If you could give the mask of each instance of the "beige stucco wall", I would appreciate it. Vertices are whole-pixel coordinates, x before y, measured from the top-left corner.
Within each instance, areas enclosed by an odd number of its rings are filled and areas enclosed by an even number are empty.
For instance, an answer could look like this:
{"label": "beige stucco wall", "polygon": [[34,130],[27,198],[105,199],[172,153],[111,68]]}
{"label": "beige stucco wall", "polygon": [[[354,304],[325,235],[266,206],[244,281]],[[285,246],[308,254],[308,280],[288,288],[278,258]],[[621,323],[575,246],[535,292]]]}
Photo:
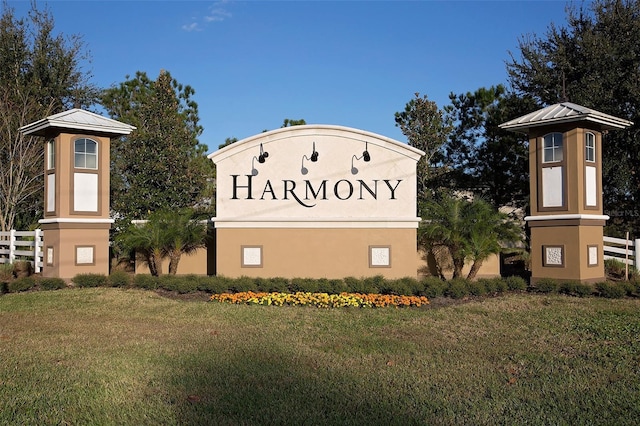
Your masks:
{"label": "beige stucco wall", "polygon": [[[200,249],[195,253],[189,256],[183,256],[178,267],[177,275],[187,275],[191,274],[202,275],[213,275],[215,270],[215,263],[210,263],[216,261],[215,254],[210,253],[215,249],[212,247],[209,252],[205,249]],[[393,274],[400,275],[400,277],[417,275],[418,278],[433,275],[438,276],[433,259],[429,259],[422,250],[416,251],[415,263],[413,266],[415,273],[410,273],[407,268],[407,274],[403,275],[399,272]],[[498,254],[486,259],[477,275],[477,278],[490,278],[500,276],[500,259]],[[136,259],[135,274],[150,274],[149,269],[142,260]],[[240,250],[237,245],[237,256],[234,260],[232,253],[229,251],[229,260],[230,266],[235,268],[240,261]],[[347,276],[356,276],[353,266],[349,265],[344,270],[350,274],[338,278],[343,278]],[[164,275],[168,273],[168,261],[164,261],[162,269]],[[450,267],[445,270],[445,276],[450,278],[452,274],[452,268]],[[471,265],[467,264],[463,270],[463,275],[467,275]],[[382,273],[381,268],[376,270],[382,275],[391,277],[392,271],[387,271],[389,274]],[[240,275],[249,276],[245,268],[240,268],[244,270]],[[300,273],[308,274],[307,270]],[[409,264],[403,267],[410,268]]]}
{"label": "beige stucco wall", "polygon": [[[531,228],[531,239],[532,243],[531,258],[532,280],[534,282],[541,278],[551,278],[563,280],[600,281],[605,279],[603,256],[603,226],[566,226],[543,226]],[[543,266],[544,246],[558,246],[563,247],[564,257],[564,263],[563,267],[555,266]],[[588,246],[598,246],[598,265],[588,266]]]}
{"label": "beige stucco wall", "polygon": [[[417,273],[415,259],[416,229],[227,229],[219,229],[217,236],[219,244],[217,274],[230,277],[249,276],[255,277],[272,276],[291,278],[300,277],[319,278],[332,278],[359,277],[381,275],[387,278],[415,277]],[[262,246],[263,254],[263,267],[242,267],[242,246]],[[369,246],[388,246],[390,250],[390,267],[370,267]]]}
{"label": "beige stucco wall", "polygon": [[[83,227],[79,229],[69,225],[63,225],[64,229],[57,228],[57,225],[43,225],[44,243],[43,247],[44,255],[44,266],[42,274],[46,277],[57,277],[65,279],[70,279],[79,274],[88,273],[102,274],[107,275],[109,271],[109,226],[102,225],[102,229],[94,229]],[[93,250],[94,264],[76,264],[77,247],[91,247]],[[53,263],[49,263],[49,248],[53,248]]]}

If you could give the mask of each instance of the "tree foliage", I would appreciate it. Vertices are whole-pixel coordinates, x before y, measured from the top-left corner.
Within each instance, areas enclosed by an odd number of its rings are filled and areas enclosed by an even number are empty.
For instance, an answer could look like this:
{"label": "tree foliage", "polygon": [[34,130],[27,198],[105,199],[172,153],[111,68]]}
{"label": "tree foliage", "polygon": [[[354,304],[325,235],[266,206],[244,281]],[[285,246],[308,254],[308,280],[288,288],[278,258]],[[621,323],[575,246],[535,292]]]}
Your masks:
{"label": "tree foliage", "polygon": [[428,198],[432,192],[431,182],[435,177],[434,166],[441,164],[443,160],[441,147],[445,143],[448,134],[451,130],[451,126],[446,123],[443,113],[434,102],[429,100],[427,96],[420,97],[420,93],[415,93],[415,97],[406,104],[403,111],[395,113],[395,121],[397,126],[407,138],[409,145],[425,152],[424,156],[419,161],[417,167],[417,188],[419,202]]}
{"label": "tree foliage", "polygon": [[42,212],[43,172],[44,144],[41,138],[21,134],[18,129],[25,125],[72,107],[87,107],[94,102],[98,90],[88,82],[92,74],[82,70],[81,63],[88,59],[82,40],[79,36],[66,36],[55,33],[53,16],[46,10],[38,9],[34,3],[26,18],[16,17],[14,10],[3,1],[0,19],[0,165],[0,230],[5,230],[13,227],[25,228],[37,221]]}
{"label": "tree foliage", "polygon": [[285,118],[281,127],[282,128],[295,126],[300,125],[305,125],[307,124],[305,120],[303,119],[291,119]]}
{"label": "tree foliage", "polygon": [[567,26],[558,26],[551,24],[542,36],[532,35],[520,38],[518,47],[519,55],[512,55],[507,64],[510,83],[518,94],[532,97],[543,106],[563,101],[569,101],[635,122],[631,128],[609,132],[604,138],[603,149],[603,186],[605,212],[611,213],[613,227],[632,229],[636,235],[640,235],[640,212],[636,206],[640,199],[640,3],[636,0],[596,0],[592,3],[567,9]]}
{"label": "tree foliage", "polygon": [[520,97],[506,91],[505,86],[499,85],[458,95],[450,94],[451,104],[445,107],[447,120],[454,125],[444,149],[447,167],[452,185],[458,189],[469,190],[480,195],[496,207],[509,205],[515,208],[523,208],[529,203],[528,139],[526,135],[506,131],[499,128],[499,124],[538,109],[535,103],[530,97]]}
{"label": "tree foliage", "polygon": [[149,213],[157,210],[190,207],[209,209],[213,202],[213,183],[214,171],[213,164],[205,156],[206,146],[199,143],[198,138],[203,130],[199,124],[198,107],[192,99],[194,91],[191,87],[180,84],[166,71],[162,71],[157,79],[152,81],[144,72],[137,72],[134,78],[129,78],[118,86],[105,90],[102,96],[102,103],[113,118],[138,127],[130,136],[112,141],[112,173],[111,192],[112,208],[121,217],[128,219],[145,219]]}

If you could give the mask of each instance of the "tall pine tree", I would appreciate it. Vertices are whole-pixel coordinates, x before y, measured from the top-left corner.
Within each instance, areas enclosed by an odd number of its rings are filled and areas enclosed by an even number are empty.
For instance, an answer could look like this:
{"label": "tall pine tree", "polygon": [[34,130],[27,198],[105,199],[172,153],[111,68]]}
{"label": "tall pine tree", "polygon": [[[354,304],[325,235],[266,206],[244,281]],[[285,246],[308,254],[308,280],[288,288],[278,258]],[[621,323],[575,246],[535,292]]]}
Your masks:
{"label": "tall pine tree", "polygon": [[112,164],[111,205],[117,216],[126,220],[144,219],[152,212],[165,209],[175,210],[186,207],[210,210],[213,202],[213,183],[214,171],[213,164],[205,156],[206,146],[199,143],[198,138],[202,132],[199,120],[197,104],[192,100],[194,90],[177,82],[167,71],[161,71],[157,79],[152,81],[144,72],[137,72],[135,77],[104,91],[102,98],[103,105],[114,119],[136,126],[137,130],[130,135],[112,142]]}
{"label": "tall pine tree", "polygon": [[565,101],[576,103],[602,112],[633,121],[635,125],[628,129],[613,131],[603,137],[603,193],[605,213],[610,214],[609,231],[621,234],[629,229],[636,237],[640,236],[640,133],[640,3],[636,0],[597,0],[585,6],[568,8],[567,26],[550,25],[544,35],[523,37],[519,42],[519,55],[512,55],[507,64],[510,82],[518,94],[533,97],[543,106]]}

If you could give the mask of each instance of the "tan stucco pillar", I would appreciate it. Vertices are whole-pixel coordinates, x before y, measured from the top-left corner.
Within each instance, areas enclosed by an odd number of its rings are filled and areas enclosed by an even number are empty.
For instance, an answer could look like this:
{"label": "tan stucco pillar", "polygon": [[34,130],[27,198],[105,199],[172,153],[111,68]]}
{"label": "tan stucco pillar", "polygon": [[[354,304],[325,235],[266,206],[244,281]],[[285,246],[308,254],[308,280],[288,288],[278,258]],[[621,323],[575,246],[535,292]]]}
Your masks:
{"label": "tan stucco pillar", "polygon": [[81,273],[109,274],[109,230],[114,220],[109,217],[110,147],[110,137],[129,134],[135,128],[84,110],[73,109],[30,124],[19,129],[26,135],[43,136],[45,141],[44,182],[44,217],[40,222],[44,236],[44,259],[43,276],[70,279]]}

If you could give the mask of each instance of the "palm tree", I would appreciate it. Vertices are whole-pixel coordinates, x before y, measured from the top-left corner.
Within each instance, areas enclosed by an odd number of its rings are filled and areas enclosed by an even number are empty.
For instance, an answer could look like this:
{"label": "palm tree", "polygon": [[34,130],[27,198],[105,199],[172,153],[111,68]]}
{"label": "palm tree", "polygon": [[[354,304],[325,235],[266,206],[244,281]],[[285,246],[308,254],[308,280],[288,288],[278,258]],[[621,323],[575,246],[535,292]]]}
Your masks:
{"label": "palm tree", "polygon": [[169,274],[174,275],[176,274],[179,262],[183,254],[190,255],[194,253],[200,248],[205,247],[206,231],[206,224],[194,219],[192,211],[187,210],[183,210],[166,216],[170,227],[166,247],[169,260]]}
{"label": "palm tree", "polygon": [[430,199],[425,203],[423,211],[426,217],[419,229],[419,243],[431,251],[439,247],[445,247],[450,254],[454,267],[453,278],[457,278],[461,276],[465,258],[465,235],[464,231],[465,221],[463,217],[464,213],[465,200],[455,198],[446,196],[437,201],[434,199]]}
{"label": "palm tree", "polygon": [[474,279],[484,261],[492,255],[500,253],[502,249],[501,243],[521,241],[522,237],[521,229],[507,215],[496,210],[488,203],[479,198],[470,204],[471,216],[473,217],[469,229],[469,237],[467,249],[467,258],[473,262],[470,270],[467,279]]}
{"label": "palm tree", "polygon": [[162,263],[165,258],[169,257],[169,274],[175,275],[182,254],[193,254],[197,249],[205,246],[206,232],[206,226],[194,219],[192,210],[187,209],[181,210],[164,210],[156,212],[150,215],[148,220],[140,224],[133,225],[122,235],[121,240],[124,246],[135,251],[137,255],[143,257],[149,268],[150,272],[154,277],[162,274]]}
{"label": "palm tree", "polygon": [[140,224],[135,224],[131,226],[123,233],[119,235],[119,239],[123,246],[130,250],[135,251],[136,255],[142,257],[148,266],[150,273],[154,276],[158,276],[162,274],[162,261],[167,255],[165,244],[166,236],[166,229],[154,221],[150,220]]}
{"label": "palm tree", "polygon": [[431,199],[424,204],[424,211],[425,217],[419,229],[419,244],[431,251],[439,247],[445,247],[452,259],[453,267],[453,278],[460,278],[466,261],[473,261],[467,279],[474,279],[483,262],[490,256],[500,252],[502,242],[512,242],[520,239],[519,227],[505,215],[493,209],[491,205],[478,198],[470,201],[464,198],[447,195],[443,195],[437,199]]}

